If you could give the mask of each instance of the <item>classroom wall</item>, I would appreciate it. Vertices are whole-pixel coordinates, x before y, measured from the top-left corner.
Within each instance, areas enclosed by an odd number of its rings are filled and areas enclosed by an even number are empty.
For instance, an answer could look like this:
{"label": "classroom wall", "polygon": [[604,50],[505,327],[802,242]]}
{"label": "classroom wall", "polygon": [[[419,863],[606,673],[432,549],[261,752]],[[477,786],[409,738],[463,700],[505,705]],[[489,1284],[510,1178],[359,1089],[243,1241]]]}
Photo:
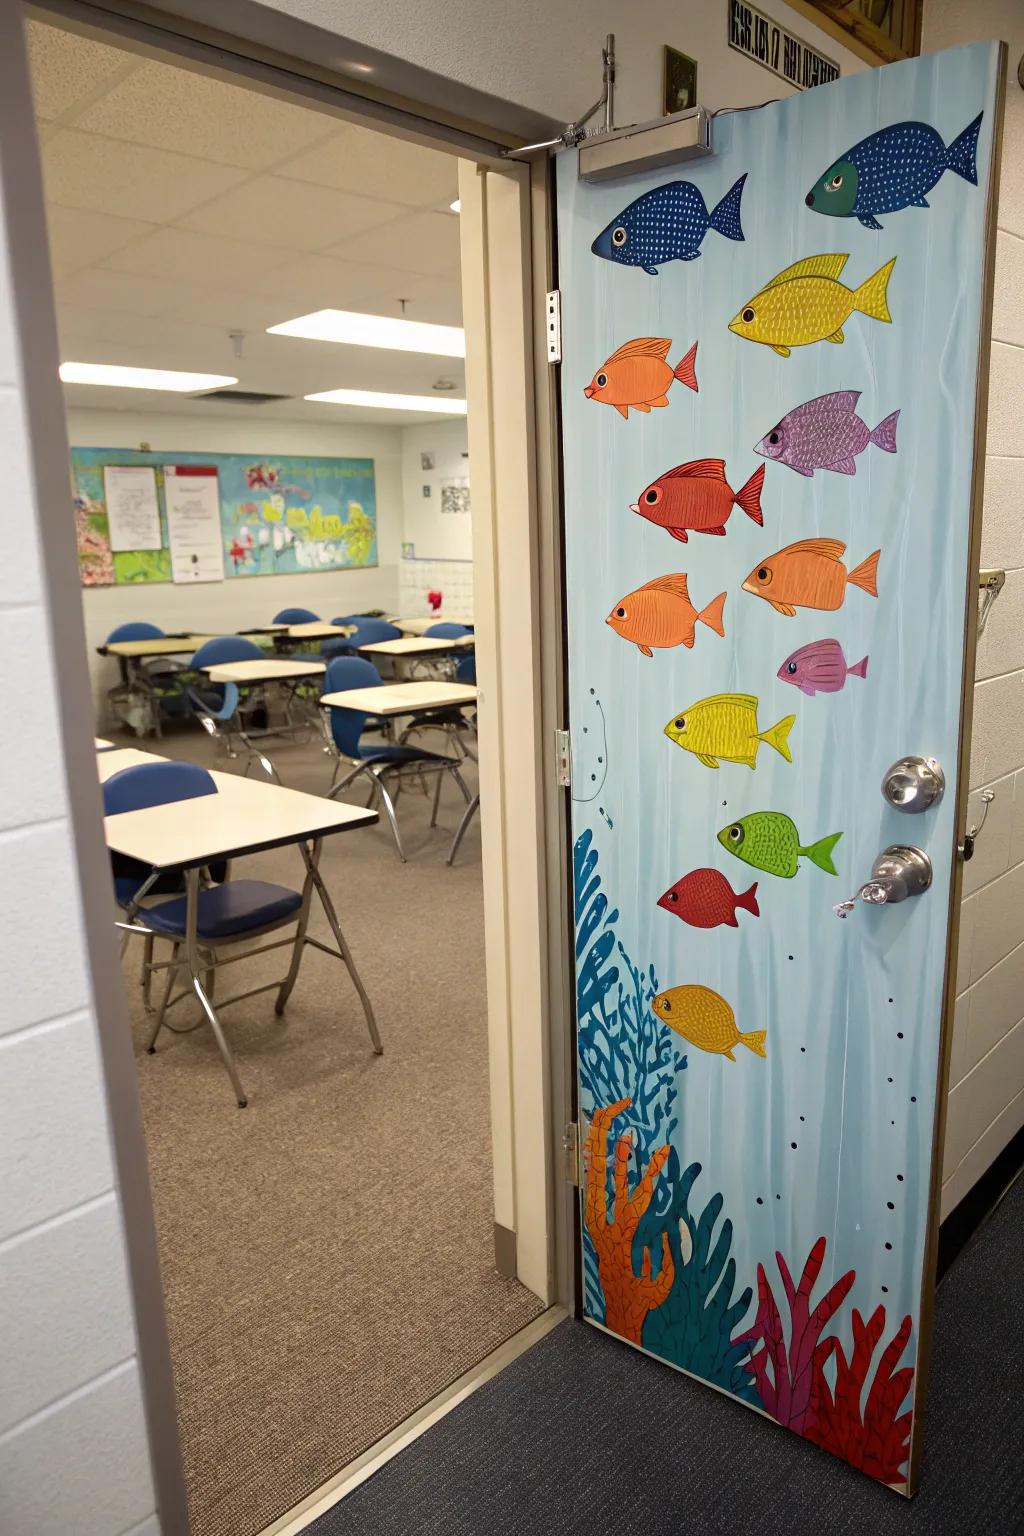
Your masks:
{"label": "classroom wall", "polygon": [[956,1010],[944,1168],[943,1213],[947,1214],[967,1193],[1024,1122],[1024,94],[1017,81],[1017,66],[1024,49],[1024,9],[1018,0],[976,0],[969,8],[954,0],[926,0],[922,48],[927,52],[994,37],[1010,44],[999,205],[981,566],[1006,568],[1006,585],[991,610],[978,644],[971,772],[971,813],[980,816],[980,788],[990,787],[997,793],[973,858],[965,867]]}
{"label": "classroom wall", "polygon": [[[67,716],[58,706],[60,685],[54,663],[54,591],[43,531],[48,511],[30,436],[27,355],[20,351],[19,326],[52,367],[46,386],[55,400],[56,341],[52,318],[31,308],[49,304],[43,220],[18,7],[0,5],[0,453],[4,468],[4,557],[0,567],[0,642],[7,660],[7,724],[0,764],[0,1164],[0,1528],[6,1536],[113,1536],[118,1533],[159,1536],[145,1428],[132,1301],[128,1286],[121,1200],[115,1178],[79,875],[79,857],[65,765]],[[15,268],[14,241],[31,237],[38,243]],[[78,746],[85,771],[93,771],[82,720]],[[82,675],[80,656],[63,674],[73,687]],[[38,390],[32,397],[32,432],[40,432]],[[95,802],[95,838],[99,844],[98,793],[87,780],[86,789]],[[34,293],[31,266],[33,260],[43,282]]]}
{"label": "classroom wall", "polygon": [[305,454],[374,458],[377,497],[379,566],[367,569],[227,580],[219,584],[86,588],[82,589],[93,691],[99,720],[105,718],[107,689],[118,681],[117,662],[96,656],[96,648],[118,623],[143,618],[169,631],[202,630],[207,626],[229,631],[268,621],[284,606],[305,606],[326,619],[366,607],[397,611],[399,603],[399,566],[403,532],[402,429],[395,426],[336,424],[267,419],[204,421],[168,413],[138,414],[121,411],[73,409],[68,412],[69,440],[75,446],[136,448],[144,441],[155,450]]}
{"label": "classroom wall", "polygon": [[[414,616],[430,611],[426,593],[439,590],[443,595],[442,613],[473,615],[473,579],[471,513],[442,511],[444,483],[469,481],[468,432],[465,417],[448,422],[402,427],[403,542],[404,547],[399,569],[399,606],[404,614]],[[420,460],[423,453],[433,454],[435,468],[425,471]],[[404,552],[411,544],[412,554]]]}

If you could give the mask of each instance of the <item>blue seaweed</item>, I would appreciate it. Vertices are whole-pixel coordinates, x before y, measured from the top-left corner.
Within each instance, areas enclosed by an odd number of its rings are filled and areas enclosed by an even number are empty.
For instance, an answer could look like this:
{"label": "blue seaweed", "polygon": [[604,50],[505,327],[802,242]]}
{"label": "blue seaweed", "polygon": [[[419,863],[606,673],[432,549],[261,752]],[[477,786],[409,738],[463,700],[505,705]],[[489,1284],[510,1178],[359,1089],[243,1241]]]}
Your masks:
{"label": "blue seaweed", "polygon": [[[758,1407],[760,1403],[748,1363],[752,1343],[732,1340],[733,1331],[747,1313],[753,1293],[749,1286],[733,1301],[736,1272],[735,1260],[730,1256],[733,1223],[726,1217],[715,1239],[714,1232],[724,1204],[722,1193],[713,1194],[696,1222],[688,1206],[692,1187],[702,1168],[695,1162],[683,1172],[674,1147],[665,1168],[665,1181],[672,1191],[668,1209],[659,1214],[651,1207],[641,1220],[634,1242],[633,1261],[637,1273],[641,1272],[644,1248],[651,1250],[652,1273],[659,1272],[663,1247],[663,1233],[667,1232],[674,1268],[673,1284],[666,1301],[646,1315],[641,1343],[653,1353]],[[679,1223],[687,1228],[692,1252],[686,1260]]]}
{"label": "blue seaweed", "polygon": [[[678,1073],[686,1069],[686,1056],[675,1048],[674,1037],[656,1022],[649,1005],[659,989],[653,964],[645,971],[635,964],[617,937],[618,908],[610,909],[597,872],[598,854],[589,827],[576,840],[573,853],[576,933],[578,1049],[581,1112],[589,1119],[596,1107],[628,1098],[633,1102],[617,1122],[617,1134],[632,1133],[631,1175],[637,1181],[655,1149],[668,1143],[678,1126]],[[588,1235],[584,1229],[584,1287],[587,1312],[603,1321],[604,1305],[598,1280],[596,1258]],[[671,1185],[660,1179],[652,1208],[666,1210],[671,1199]],[[610,1168],[608,1198],[612,1196]]]}

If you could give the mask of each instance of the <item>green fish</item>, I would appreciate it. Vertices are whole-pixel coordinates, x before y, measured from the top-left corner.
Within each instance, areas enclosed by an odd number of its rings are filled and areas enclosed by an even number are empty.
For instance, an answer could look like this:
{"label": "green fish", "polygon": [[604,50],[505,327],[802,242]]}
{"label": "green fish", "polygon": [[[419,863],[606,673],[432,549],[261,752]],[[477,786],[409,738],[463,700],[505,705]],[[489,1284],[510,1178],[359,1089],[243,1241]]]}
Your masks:
{"label": "green fish", "polygon": [[793,821],[786,814],[770,811],[758,811],[750,814],[729,825],[718,834],[718,840],[725,848],[747,864],[774,875],[791,879],[797,872],[799,857],[805,857],[827,873],[837,875],[831,856],[832,850],[842,835],[839,831],[808,846],[801,845],[798,831]]}

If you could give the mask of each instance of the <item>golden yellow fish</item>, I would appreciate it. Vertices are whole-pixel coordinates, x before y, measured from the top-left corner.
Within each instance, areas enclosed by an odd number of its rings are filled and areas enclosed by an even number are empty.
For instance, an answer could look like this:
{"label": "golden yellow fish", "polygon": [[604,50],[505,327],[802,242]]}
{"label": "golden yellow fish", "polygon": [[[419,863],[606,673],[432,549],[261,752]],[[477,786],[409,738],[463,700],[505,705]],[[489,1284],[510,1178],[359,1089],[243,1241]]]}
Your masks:
{"label": "golden yellow fish", "polygon": [[748,695],[724,694],[703,699],[673,718],[664,729],[664,733],[680,747],[692,753],[707,767],[717,768],[721,759],[754,768],[759,744],[766,741],[789,762],[793,761],[786,741],[796,715],[789,715],[764,732],[758,732],[756,698]]}
{"label": "golden yellow fish", "polygon": [[743,1033],[738,1029],[732,1007],[721,995],[702,985],[681,985],[659,993],[653,1000],[651,1006],[656,1017],[694,1046],[708,1053],[721,1054],[734,1062],[733,1048],[741,1043],[757,1056],[765,1058],[766,1029]]}
{"label": "golden yellow fish", "polygon": [[770,347],[780,356],[789,357],[791,347],[807,345],[823,339],[838,344],[844,341],[843,325],[855,311],[885,323],[892,323],[885,292],[896,260],[895,256],[853,291],[838,281],[849,256],[845,254],[826,254],[804,258],[777,275],[736,314],[728,328],[742,338]]}

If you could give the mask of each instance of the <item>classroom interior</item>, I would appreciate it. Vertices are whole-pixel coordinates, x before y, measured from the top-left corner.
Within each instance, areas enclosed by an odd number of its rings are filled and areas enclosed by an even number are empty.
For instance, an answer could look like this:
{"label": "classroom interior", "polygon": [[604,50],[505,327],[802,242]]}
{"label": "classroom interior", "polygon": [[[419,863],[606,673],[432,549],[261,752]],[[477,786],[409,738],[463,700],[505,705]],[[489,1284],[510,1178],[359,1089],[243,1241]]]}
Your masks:
{"label": "classroom interior", "polygon": [[[192,1527],[197,1536],[252,1536],[327,1481],[543,1310],[541,1300],[496,1262],[479,795],[471,491],[460,292],[459,160],[449,154],[35,19],[27,32],[42,156],[71,460],[68,516],[75,519],[112,880],[157,1227]],[[321,704],[321,697],[372,687],[396,698],[389,711]],[[242,909],[260,881],[259,923],[232,927],[231,887]],[[349,316],[347,339],[323,340],[323,311]],[[206,376],[200,381],[141,379],[125,368]],[[192,767],[161,780],[165,762]]]}

